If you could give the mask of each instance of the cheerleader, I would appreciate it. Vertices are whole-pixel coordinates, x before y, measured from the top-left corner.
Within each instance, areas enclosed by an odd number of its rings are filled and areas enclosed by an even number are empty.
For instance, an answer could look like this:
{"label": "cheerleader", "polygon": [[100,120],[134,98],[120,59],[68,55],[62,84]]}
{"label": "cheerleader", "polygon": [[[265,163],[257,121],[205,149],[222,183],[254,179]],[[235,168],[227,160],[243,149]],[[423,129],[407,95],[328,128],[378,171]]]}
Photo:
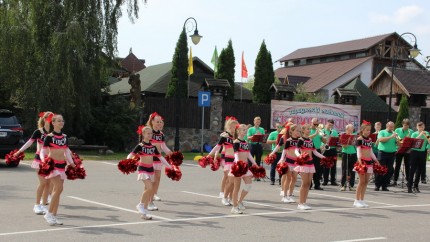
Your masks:
{"label": "cheerleader", "polygon": [[359,183],[356,190],[356,199],[354,202],[353,207],[362,208],[366,208],[370,207],[364,202],[364,197],[368,183],[373,172],[373,161],[375,161],[379,166],[379,162],[372,150],[373,144],[373,140],[369,137],[371,130],[371,123],[364,120],[361,126],[359,135],[357,139],[357,145],[356,143],[357,151],[357,160],[360,166],[364,164],[367,168],[367,172],[364,174],[358,174],[359,178]]}
{"label": "cheerleader", "polygon": [[34,213],[38,215],[44,215],[47,211],[48,197],[50,193],[50,184],[48,180],[38,174],[40,162],[40,153],[43,146],[44,140],[46,136],[50,131],[50,123],[46,121],[49,116],[52,118],[53,113],[48,111],[46,112],[42,112],[39,114],[38,127],[33,133],[31,137],[13,156],[17,156],[24,151],[30,147],[37,140],[37,147],[35,157],[31,165],[32,168],[36,169],[36,174],[39,180],[39,184],[36,190],[36,202],[33,208]]}
{"label": "cheerleader", "polygon": [[[296,164],[297,156],[295,151],[298,147],[298,143],[300,136],[300,131],[298,126],[294,124],[290,124],[280,133],[284,132],[284,136],[281,137],[277,145],[270,155],[274,155],[278,151],[281,146],[285,144],[280,160],[280,163],[287,162],[289,168],[286,174],[282,175],[281,180],[281,194],[282,198],[281,201],[287,203],[295,203],[295,200],[293,198],[293,193],[295,185],[297,178],[297,172],[293,169],[297,166]],[[289,137],[288,139],[285,137]]]}
{"label": "cheerleader", "polygon": [[302,165],[298,166],[293,169],[301,174],[302,183],[300,189],[300,197],[298,207],[298,209],[303,210],[308,210],[312,208],[306,204],[306,202],[308,195],[311,182],[313,177],[313,173],[315,173],[315,166],[313,162],[312,154],[321,159],[325,157],[316,150],[313,143],[312,139],[309,138],[310,132],[310,124],[303,124],[302,127],[302,139],[299,139],[298,144],[298,148],[294,151],[298,157],[300,155],[299,150],[302,154],[307,152],[309,159]]}
{"label": "cheerleader", "polygon": [[[167,156],[173,152],[165,145],[165,137],[163,132],[161,131],[164,126],[163,118],[157,113],[155,112],[150,115],[149,121],[145,124],[153,129],[153,134],[151,140],[150,140],[153,145],[156,146],[158,151],[163,151]],[[161,198],[157,196],[158,189],[160,184],[162,166],[161,162],[158,157],[154,156],[154,182],[152,191],[154,192],[153,196],[150,196],[150,202],[148,206],[148,211],[154,211],[158,209],[152,201],[161,201]]]}
{"label": "cheerleader", "polygon": [[138,181],[143,181],[145,187],[143,192],[141,196],[140,203],[136,207],[140,214],[142,219],[149,220],[153,218],[147,212],[150,201],[153,195],[154,181],[154,157],[158,157],[159,160],[167,167],[171,168],[170,164],[166,161],[164,157],[160,155],[156,145],[151,144],[151,140],[153,136],[153,131],[151,127],[147,126],[139,126],[140,131],[141,129],[142,140],[127,157],[128,160],[138,155],[140,159],[138,163]]}
{"label": "cheerleader", "polygon": [[238,122],[236,118],[227,116],[226,121],[224,127],[224,132],[220,134],[220,139],[218,143],[211,151],[207,156],[213,156],[223,147],[221,154],[223,169],[224,174],[221,183],[221,191],[219,195],[222,199],[221,203],[226,206],[231,206],[231,194],[233,190],[233,184],[228,184],[228,174],[232,165],[234,161],[234,157],[233,140],[234,138],[232,134],[235,132],[236,126]]}
{"label": "cheerleader", "polygon": [[63,223],[56,217],[60,199],[60,196],[63,190],[64,179],[66,179],[65,168],[67,162],[70,166],[75,167],[75,165],[71,155],[71,151],[68,147],[68,138],[62,131],[64,124],[63,116],[59,114],[52,114],[48,116],[47,121],[51,123],[53,127],[53,132],[47,135],[44,141],[43,147],[40,153],[41,164],[44,164],[50,157],[54,162],[54,169],[45,177],[53,186],[52,196],[48,211],[44,216],[49,225],[62,225]]}
{"label": "cheerleader", "polygon": [[[229,174],[229,184],[234,184],[233,193],[232,192],[233,207],[230,213],[237,214],[242,214],[246,207],[243,205],[243,201],[246,195],[248,194],[252,187],[252,174],[249,168],[247,173],[241,177],[235,177],[230,170]],[[250,152],[249,144],[243,139],[247,132],[247,125],[241,124],[237,124],[235,134],[236,138],[233,143],[235,162],[241,160],[247,163],[248,159],[253,165],[257,165]],[[245,184],[242,190],[241,194],[239,199],[239,192],[241,184],[241,180],[242,178]]]}

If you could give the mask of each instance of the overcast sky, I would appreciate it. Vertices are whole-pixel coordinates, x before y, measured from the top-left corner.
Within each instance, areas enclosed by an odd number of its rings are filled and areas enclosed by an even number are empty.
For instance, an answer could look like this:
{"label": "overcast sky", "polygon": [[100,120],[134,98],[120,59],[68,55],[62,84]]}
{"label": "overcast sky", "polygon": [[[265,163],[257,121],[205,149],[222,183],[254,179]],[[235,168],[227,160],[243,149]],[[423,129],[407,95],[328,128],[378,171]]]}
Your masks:
{"label": "overcast sky", "polygon": [[[426,56],[430,56],[430,1],[424,0],[395,1],[391,0],[363,0],[359,1],[329,0],[220,0],[213,1],[205,0],[148,0],[147,6],[141,5],[139,17],[134,24],[130,22],[125,11],[119,23],[118,48],[118,56],[123,57],[127,56],[131,47],[136,56],[141,59],[145,59],[148,66],[172,61],[174,50],[185,20],[189,17],[194,17],[197,21],[199,33],[203,37],[198,45],[193,45],[189,38],[187,43],[192,46],[193,56],[197,56],[213,68],[210,62],[215,46],[218,48],[218,53],[227,46],[228,39],[232,40],[235,53],[236,63],[235,81],[240,81],[241,63],[241,55],[243,50],[249,75],[254,75],[255,60],[261,44],[264,39],[268,49],[271,53],[274,63],[274,70],[280,66],[277,60],[297,49],[357,39],[394,32],[401,33],[410,32],[416,35],[418,47],[423,55],[418,56],[417,60],[425,64]],[[414,45],[414,39],[409,35],[405,35],[405,39]]]}

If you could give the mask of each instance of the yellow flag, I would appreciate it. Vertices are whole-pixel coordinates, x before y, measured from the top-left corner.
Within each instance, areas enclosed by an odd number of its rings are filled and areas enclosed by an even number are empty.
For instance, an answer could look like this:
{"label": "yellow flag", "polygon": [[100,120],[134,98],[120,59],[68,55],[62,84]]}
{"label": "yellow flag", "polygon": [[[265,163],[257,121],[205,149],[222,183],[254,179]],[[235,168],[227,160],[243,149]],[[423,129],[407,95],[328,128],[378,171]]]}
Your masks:
{"label": "yellow flag", "polygon": [[193,65],[192,52],[191,45],[190,47],[190,52],[189,61],[188,70],[188,74],[189,76],[193,74],[194,73],[193,69]]}

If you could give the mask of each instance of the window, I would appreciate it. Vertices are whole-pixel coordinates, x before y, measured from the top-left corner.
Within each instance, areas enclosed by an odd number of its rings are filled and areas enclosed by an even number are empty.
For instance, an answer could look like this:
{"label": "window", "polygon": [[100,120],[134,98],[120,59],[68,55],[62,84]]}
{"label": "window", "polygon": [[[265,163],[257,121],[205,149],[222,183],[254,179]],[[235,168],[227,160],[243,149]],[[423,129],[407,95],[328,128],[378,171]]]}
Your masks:
{"label": "window", "polygon": [[365,57],[366,55],[366,53],[364,52],[360,52],[362,53],[357,53],[356,56],[356,58]]}

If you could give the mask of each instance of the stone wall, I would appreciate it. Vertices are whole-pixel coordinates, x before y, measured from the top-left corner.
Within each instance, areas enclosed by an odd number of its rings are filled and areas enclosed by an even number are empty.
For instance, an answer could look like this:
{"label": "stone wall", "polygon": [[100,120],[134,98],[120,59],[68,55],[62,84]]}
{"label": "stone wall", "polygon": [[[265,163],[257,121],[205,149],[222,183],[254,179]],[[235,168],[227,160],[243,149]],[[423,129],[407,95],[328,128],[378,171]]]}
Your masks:
{"label": "stone wall", "polygon": [[420,122],[421,111],[421,107],[411,107],[410,105],[409,110],[409,114],[410,128],[416,130],[416,125],[419,121]]}

